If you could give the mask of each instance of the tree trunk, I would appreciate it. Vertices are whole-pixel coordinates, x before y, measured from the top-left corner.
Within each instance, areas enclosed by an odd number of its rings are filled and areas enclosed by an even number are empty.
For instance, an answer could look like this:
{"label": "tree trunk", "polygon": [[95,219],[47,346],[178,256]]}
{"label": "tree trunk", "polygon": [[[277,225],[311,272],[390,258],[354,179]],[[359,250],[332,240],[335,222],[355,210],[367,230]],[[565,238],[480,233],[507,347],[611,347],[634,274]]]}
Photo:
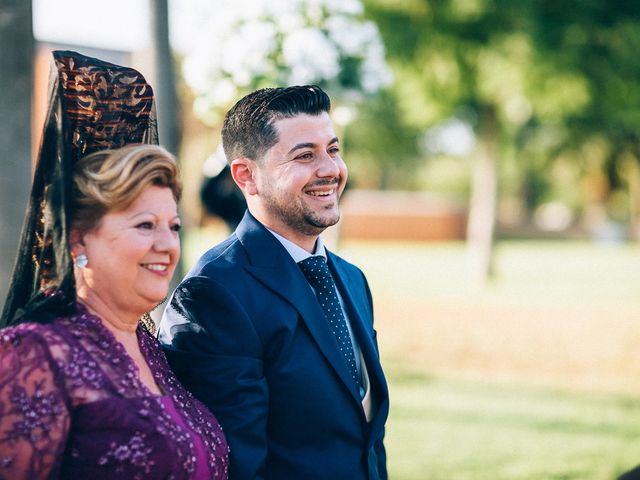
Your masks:
{"label": "tree trunk", "polygon": [[[152,35],[151,42],[153,54],[154,90],[156,102],[159,140],[160,144],[177,157],[179,153],[181,134],[178,101],[173,60],[169,34],[169,21],[168,0],[150,0],[151,28]],[[179,260],[171,283],[169,295],[173,291],[181,279],[183,272],[182,260]],[[151,312],[151,318],[157,324],[161,318],[164,307],[164,303]]]}
{"label": "tree trunk", "polygon": [[488,107],[482,110],[478,132],[479,136],[476,156],[473,168],[469,214],[467,229],[468,277],[472,285],[478,287],[483,286],[493,273],[493,260],[494,230],[496,218],[497,180],[497,146],[498,128],[496,115],[493,108]]}
{"label": "tree trunk", "polygon": [[31,184],[31,98],[33,87],[33,68],[34,42],[32,28],[32,6],[30,0],[1,0],[0,5],[0,93],[0,158],[2,162],[2,170],[0,180],[0,305],[4,303],[13,266]]}
{"label": "tree trunk", "polygon": [[169,36],[168,0],[151,0],[150,4],[152,37],[151,42],[154,60],[154,88],[156,100],[160,144],[177,156],[180,143],[180,130],[179,111],[174,68]]}
{"label": "tree trunk", "polygon": [[621,169],[626,178],[628,187],[629,223],[629,228],[630,238],[635,241],[640,241],[640,167],[638,162],[638,158],[634,155],[630,155],[626,160]]}

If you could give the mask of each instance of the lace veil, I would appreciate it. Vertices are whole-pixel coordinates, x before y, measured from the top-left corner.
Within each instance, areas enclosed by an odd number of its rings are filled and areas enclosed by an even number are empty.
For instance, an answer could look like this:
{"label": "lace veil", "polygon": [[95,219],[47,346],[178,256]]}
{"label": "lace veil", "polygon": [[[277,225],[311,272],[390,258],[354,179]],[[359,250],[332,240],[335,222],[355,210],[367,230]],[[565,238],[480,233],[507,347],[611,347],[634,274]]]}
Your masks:
{"label": "lace veil", "polygon": [[134,69],[117,65],[69,51],[54,51],[50,80],[49,103],[29,201],[9,290],[0,321],[0,327],[21,323],[27,316],[40,321],[47,321],[58,316],[70,313],[76,300],[73,266],[69,246],[69,237],[72,215],[72,174],[74,162],[92,152],[109,148],[117,148],[130,143],[158,143],[157,128],[152,89],[141,74]]}

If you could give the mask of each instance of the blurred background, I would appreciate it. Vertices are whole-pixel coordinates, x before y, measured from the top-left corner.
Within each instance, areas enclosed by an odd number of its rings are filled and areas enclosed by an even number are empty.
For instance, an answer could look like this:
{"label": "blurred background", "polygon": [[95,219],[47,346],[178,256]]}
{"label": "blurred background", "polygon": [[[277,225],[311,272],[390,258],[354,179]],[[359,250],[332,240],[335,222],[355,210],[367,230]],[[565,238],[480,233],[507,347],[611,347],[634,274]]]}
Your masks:
{"label": "blurred background", "polygon": [[387,431],[388,462],[391,479],[612,479],[640,463],[640,61],[640,3],[624,0],[143,0],[0,0],[0,296],[6,295],[45,113],[51,50],[69,49],[141,70],[156,92],[161,143],[179,156],[185,188],[183,203],[183,271],[206,249],[228,235],[244,208],[219,148],[221,120],[227,109],[246,92],[263,86],[315,83],[325,88],[333,99],[332,115],[351,174],[339,224],[326,232],[327,244],[366,271],[374,295],[379,343],[390,386],[392,405]]}

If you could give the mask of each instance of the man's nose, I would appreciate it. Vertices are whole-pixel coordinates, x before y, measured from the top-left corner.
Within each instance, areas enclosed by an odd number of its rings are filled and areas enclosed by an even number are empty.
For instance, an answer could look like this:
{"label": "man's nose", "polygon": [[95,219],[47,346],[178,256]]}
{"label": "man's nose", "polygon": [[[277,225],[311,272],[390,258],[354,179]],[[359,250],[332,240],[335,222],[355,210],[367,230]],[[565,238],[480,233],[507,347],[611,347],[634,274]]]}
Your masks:
{"label": "man's nose", "polygon": [[327,153],[321,154],[320,164],[318,170],[318,176],[323,177],[336,177],[340,176],[341,172],[340,166],[343,162],[339,156],[333,157]]}

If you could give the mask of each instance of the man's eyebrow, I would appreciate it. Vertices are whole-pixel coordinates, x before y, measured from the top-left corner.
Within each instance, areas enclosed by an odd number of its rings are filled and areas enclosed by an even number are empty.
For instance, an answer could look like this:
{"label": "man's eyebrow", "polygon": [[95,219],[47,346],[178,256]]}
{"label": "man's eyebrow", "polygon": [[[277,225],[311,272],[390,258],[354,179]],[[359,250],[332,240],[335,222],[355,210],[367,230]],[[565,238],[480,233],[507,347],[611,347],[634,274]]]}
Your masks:
{"label": "man's eyebrow", "polygon": [[[297,144],[287,153],[290,154],[297,150],[305,148],[316,148],[318,144],[311,142],[305,142]],[[339,141],[338,137],[334,137],[328,142],[328,146],[335,143],[339,143]]]}
{"label": "man's eyebrow", "polygon": [[288,153],[289,154],[290,154],[297,150],[305,148],[314,148],[318,145],[312,142],[303,142],[305,143],[300,143],[295,145]]}

